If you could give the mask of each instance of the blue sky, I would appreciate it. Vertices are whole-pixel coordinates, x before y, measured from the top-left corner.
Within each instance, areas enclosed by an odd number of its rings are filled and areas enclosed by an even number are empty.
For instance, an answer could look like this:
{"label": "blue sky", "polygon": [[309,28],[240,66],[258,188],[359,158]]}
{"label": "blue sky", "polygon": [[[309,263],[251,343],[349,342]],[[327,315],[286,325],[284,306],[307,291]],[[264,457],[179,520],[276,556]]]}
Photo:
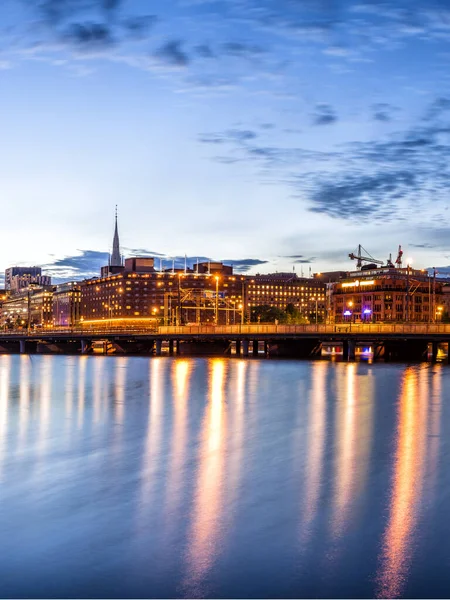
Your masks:
{"label": "blue sky", "polygon": [[418,267],[450,266],[449,182],[450,126],[450,5],[443,0],[370,2],[316,0],[3,0],[0,9],[0,87],[1,97],[0,196],[2,200],[0,270],[12,264],[42,264],[61,278],[95,273],[111,245],[115,203],[119,206],[121,242],[127,255],[137,250],[169,258],[187,256],[234,260],[241,270],[265,272],[297,269],[297,273],[351,267],[347,256],[360,242],[376,257],[385,258],[401,244]]}

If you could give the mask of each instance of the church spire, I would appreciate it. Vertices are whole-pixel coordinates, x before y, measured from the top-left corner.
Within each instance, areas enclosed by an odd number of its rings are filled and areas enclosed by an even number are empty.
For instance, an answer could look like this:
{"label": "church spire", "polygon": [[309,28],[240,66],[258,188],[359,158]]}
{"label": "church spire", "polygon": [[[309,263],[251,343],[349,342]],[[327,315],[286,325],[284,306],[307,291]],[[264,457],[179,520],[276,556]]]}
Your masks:
{"label": "church spire", "polygon": [[120,252],[120,247],[118,230],[117,213],[117,206],[116,204],[115,213],[115,228],[113,242],[113,248],[111,257],[110,266],[115,267],[122,266],[122,260]]}

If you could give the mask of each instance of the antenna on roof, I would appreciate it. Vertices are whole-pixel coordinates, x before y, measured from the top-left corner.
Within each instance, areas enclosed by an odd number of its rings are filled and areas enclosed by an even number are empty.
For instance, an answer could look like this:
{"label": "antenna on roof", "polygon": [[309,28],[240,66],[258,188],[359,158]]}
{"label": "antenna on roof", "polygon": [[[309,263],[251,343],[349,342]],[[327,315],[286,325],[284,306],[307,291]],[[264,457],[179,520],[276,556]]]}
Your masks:
{"label": "antenna on roof", "polygon": [[187,256],[185,253],[185,261],[184,272],[186,275],[187,271]]}
{"label": "antenna on roof", "polygon": [[175,271],[175,259],[173,259],[172,264],[173,262],[172,267],[172,273],[176,272]]}

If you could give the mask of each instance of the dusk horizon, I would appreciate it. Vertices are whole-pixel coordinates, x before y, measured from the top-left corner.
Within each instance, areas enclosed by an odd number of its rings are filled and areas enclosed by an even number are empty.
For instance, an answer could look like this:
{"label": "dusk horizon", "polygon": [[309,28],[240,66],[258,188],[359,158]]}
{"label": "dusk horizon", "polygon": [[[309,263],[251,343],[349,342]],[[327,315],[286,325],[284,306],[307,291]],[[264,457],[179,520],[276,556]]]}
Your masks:
{"label": "dusk horizon", "polygon": [[446,272],[449,266],[448,183],[450,92],[445,66],[448,54],[446,35],[449,12],[444,1],[361,3],[355,1],[189,0],[149,6],[145,1],[8,0],[0,9],[3,30],[0,62],[4,108],[1,127],[8,143],[3,146],[0,194],[6,201],[2,219],[12,223],[20,214],[21,244],[7,228],[0,243],[0,270],[16,264],[58,265],[60,261],[84,263],[99,252],[109,252],[114,205],[119,205],[123,247],[169,256],[203,256],[253,262],[261,272],[290,271],[297,260],[317,271],[352,268],[346,258],[360,243],[383,261],[400,246],[416,265]]}

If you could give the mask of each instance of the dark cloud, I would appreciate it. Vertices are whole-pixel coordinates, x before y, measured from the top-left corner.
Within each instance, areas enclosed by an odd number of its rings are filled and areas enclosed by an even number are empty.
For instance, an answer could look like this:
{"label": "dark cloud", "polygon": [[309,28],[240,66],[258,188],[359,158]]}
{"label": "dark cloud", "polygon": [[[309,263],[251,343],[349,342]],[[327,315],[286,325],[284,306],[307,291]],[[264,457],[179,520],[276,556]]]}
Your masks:
{"label": "dark cloud", "polygon": [[162,62],[170,66],[181,67],[186,67],[190,61],[189,57],[182,47],[184,43],[180,40],[170,40],[154,52],[155,57]]}
{"label": "dark cloud", "polygon": [[120,7],[123,0],[25,0],[25,3],[32,8],[51,25],[55,25],[81,14],[94,11],[105,14],[109,19]]}
{"label": "dark cloud", "polygon": [[246,142],[255,139],[258,135],[257,133],[251,130],[232,129],[227,132],[228,138],[234,140],[241,142]]}
{"label": "dark cloud", "polygon": [[202,58],[211,59],[211,58],[215,58],[216,55],[208,44],[202,44],[195,46],[194,50],[196,54]]}
{"label": "dark cloud", "polygon": [[123,250],[124,251],[126,255],[133,256],[138,256],[159,257],[164,257],[167,255],[145,249],[140,248],[138,249],[128,248],[124,247]]}
{"label": "dark cloud", "polygon": [[147,16],[131,17],[124,19],[121,23],[122,28],[127,32],[129,37],[136,39],[141,40],[146,38],[149,32],[157,23],[159,19],[156,15],[145,15]]}
{"label": "dark cloud", "polygon": [[294,263],[297,264],[309,264],[313,263],[316,259],[316,257],[309,257],[311,258],[299,259],[294,260]]}
{"label": "dark cloud", "polygon": [[428,243],[421,243],[419,244],[409,244],[410,247],[422,249],[432,249],[436,247],[436,246],[433,245]]}
{"label": "dark cloud", "polygon": [[109,253],[92,250],[80,250],[79,254],[58,259],[52,262],[42,266],[44,271],[52,276],[54,284],[55,283],[71,280],[79,280],[93,277],[99,275],[101,267],[108,264]]}
{"label": "dark cloud", "polygon": [[377,103],[372,106],[373,119],[377,121],[384,122],[390,122],[392,119],[392,115],[395,109],[390,105],[386,103]]}
{"label": "dark cloud", "polygon": [[337,218],[354,219],[381,217],[387,220],[396,217],[395,205],[396,201],[416,185],[417,180],[413,171],[387,171],[374,174],[351,174],[329,181],[319,183],[311,196],[311,211]]}
{"label": "dark cloud", "polygon": [[[42,266],[44,273],[51,275],[54,283],[60,283],[65,281],[80,280],[99,276],[101,267],[108,264],[109,253],[92,250],[80,250],[78,254],[57,259]],[[193,268],[197,263],[216,262],[213,258],[205,256],[171,256],[141,248],[136,249],[124,248],[125,256],[140,256],[153,257],[155,261],[155,269],[171,270],[172,266],[176,269]],[[265,264],[269,261],[257,259],[240,259],[236,260],[221,260],[224,264],[232,265],[236,273],[245,273],[255,266]]]}
{"label": "dark cloud", "polygon": [[249,271],[253,267],[269,263],[267,260],[255,259],[242,259],[238,260],[224,260],[223,263],[233,266],[235,272],[240,273],[245,273]]}
{"label": "dark cloud", "polygon": [[76,23],[69,26],[63,35],[64,41],[68,42],[78,47],[79,49],[86,50],[109,47],[115,43],[111,30],[106,25],[98,23]]}
{"label": "dark cloud", "polygon": [[264,53],[265,51],[264,49],[256,45],[244,43],[236,42],[229,42],[222,45],[221,47],[223,54],[236,57],[245,58],[254,58]]}
{"label": "dark cloud", "polygon": [[337,116],[333,108],[328,104],[318,104],[313,115],[313,125],[327,125],[335,123],[337,120]]}

